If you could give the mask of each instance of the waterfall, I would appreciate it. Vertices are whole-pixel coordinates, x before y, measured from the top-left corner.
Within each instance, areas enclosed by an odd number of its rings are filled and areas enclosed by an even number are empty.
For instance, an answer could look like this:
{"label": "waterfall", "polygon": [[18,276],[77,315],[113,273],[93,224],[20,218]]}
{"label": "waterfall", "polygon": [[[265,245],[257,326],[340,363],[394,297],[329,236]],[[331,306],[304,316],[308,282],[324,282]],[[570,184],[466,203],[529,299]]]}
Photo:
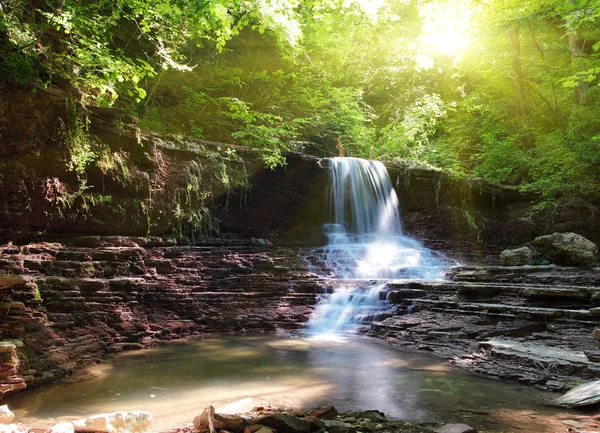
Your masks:
{"label": "waterfall", "polygon": [[316,334],[335,334],[354,331],[357,326],[370,323],[374,320],[382,320],[391,313],[390,303],[385,300],[381,300],[380,292],[386,288],[384,283],[376,283],[368,286],[347,285],[338,289],[329,296],[325,302],[320,303],[310,320],[310,332]]}
{"label": "waterfall", "polygon": [[351,331],[357,326],[389,314],[393,308],[385,299],[386,284],[383,280],[396,279],[441,279],[448,262],[443,256],[424,247],[416,240],[403,233],[397,196],[385,167],[381,162],[348,157],[328,159],[331,184],[329,195],[331,219],[324,227],[328,242],[327,246],[313,250],[306,259],[312,272],[322,275],[348,281],[330,295],[323,296],[309,322],[309,333],[335,333]]}

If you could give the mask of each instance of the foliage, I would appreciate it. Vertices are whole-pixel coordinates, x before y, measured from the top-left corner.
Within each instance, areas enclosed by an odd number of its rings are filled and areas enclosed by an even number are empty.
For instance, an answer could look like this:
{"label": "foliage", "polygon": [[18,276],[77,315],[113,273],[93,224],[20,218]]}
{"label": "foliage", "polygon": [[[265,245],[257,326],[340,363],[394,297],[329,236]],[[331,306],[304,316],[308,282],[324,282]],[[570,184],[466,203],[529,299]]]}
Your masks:
{"label": "foliage", "polygon": [[[442,168],[458,175],[475,176],[541,193],[546,203],[567,196],[596,202],[600,187],[600,5],[586,0],[507,0],[492,2],[449,0],[346,0],[228,0],[183,2],[179,0],[89,1],[67,0],[35,4],[17,0],[0,0],[0,71],[5,80],[46,85],[54,75],[65,77],[80,90],[82,102],[104,105],[116,104],[141,118],[141,127],[157,132],[250,146],[262,152],[268,167],[284,164],[283,152],[294,149],[320,155],[335,155],[335,139],[340,134],[348,155],[386,159],[402,158]],[[74,124],[71,151],[72,171],[79,173],[94,161],[104,172],[125,182],[127,175],[126,155],[96,151],[80,138],[86,127],[84,120]],[[193,225],[205,218],[198,214]]]}

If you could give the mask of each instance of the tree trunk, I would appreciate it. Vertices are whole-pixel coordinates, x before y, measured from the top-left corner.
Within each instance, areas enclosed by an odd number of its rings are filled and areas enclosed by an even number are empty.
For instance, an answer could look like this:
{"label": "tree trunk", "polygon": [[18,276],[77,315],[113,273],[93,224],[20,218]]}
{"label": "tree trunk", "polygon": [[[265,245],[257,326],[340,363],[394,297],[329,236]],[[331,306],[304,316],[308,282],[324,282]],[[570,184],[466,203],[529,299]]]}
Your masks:
{"label": "tree trunk", "polygon": [[526,127],[527,123],[526,101],[525,84],[525,80],[522,68],[520,53],[520,32],[518,24],[506,29],[506,34],[508,39],[511,58],[511,64],[514,75],[514,82],[516,93],[517,112],[520,122],[521,127]]}
{"label": "tree trunk", "polygon": [[543,63],[550,82],[552,97],[551,102],[540,94],[540,96],[544,101],[551,111],[555,122],[557,127],[559,127],[562,131],[563,127],[562,122],[559,115],[558,108],[557,95],[551,68],[550,64],[544,52],[542,47],[539,43],[536,36],[531,24],[528,24],[528,26],[532,40],[540,56]]}
{"label": "tree trunk", "polygon": [[[571,27],[568,37],[569,50],[571,55],[572,64],[575,71],[577,68],[577,59],[581,56],[585,42],[579,36],[579,27],[582,25],[577,25],[577,29],[575,29],[575,23],[569,20],[567,22],[567,28]],[[578,80],[577,85],[574,89],[574,102],[577,104],[581,104],[585,101],[589,87],[589,83],[587,83],[582,80]],[[589,2],[587,2],[583,12],[584,16]],[[570,5],[575,5],[574,0],[569,0]]]}

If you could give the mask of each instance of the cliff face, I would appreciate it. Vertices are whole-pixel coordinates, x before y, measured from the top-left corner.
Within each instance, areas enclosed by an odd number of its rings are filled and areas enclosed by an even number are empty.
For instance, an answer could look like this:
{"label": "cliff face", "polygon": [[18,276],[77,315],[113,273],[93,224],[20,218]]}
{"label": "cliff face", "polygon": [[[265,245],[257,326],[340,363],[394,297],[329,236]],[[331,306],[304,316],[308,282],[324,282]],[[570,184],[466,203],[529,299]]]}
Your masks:
{"label": "cliff face", "polygon": [[[191,334],[298,329],[306,322],[315,302],[315,295],[328,286],[307,272],[302,257],[307,248],[324,244],[322,225],[328,220],[327,198],[328,180],[327,160],[301,154],[287,153],[287,165],[273,170],[266,168],[259,153],[243,147],[141,133],[130,116],[107,109],[73,107],[65,90],[53,89],[28,93],[18,90],[3,92],[0,111],[0,337],[11,340],[0,344],[0,394],[53,381],[113,353]],[[568,214],[543,220],[526,217],[531,198],[510,189],[475,181],[456,179],[438,171],[399,162],[385,164],[399,197],[405,231],[434,249],[443,250],[464,263],[494,262],[502,248],[523,243],[546,231],[575,230],[598,243],[597,223]],[[384,337],[394,325],[380,328]],[[458,302],[450,296],[444,303]]]}
{"label": "cliff face", "polygon": [[218,334],[238,332],[260,332],[297,329],[307,321],[315,303],[319,285],[316,278],[303,271],[297,250],[271,249],[246,245],[201,247],[168,246],[159,238],[94,237],[72,237],[65,243],[40,243],[21,246],[7,245],[0,247],[0,318],[0,336],[8,341],[0,350],[0,395],[25,387],[34,387],[60,379],[82,367],[98,362],[108,354],[128,349],[139,349],[158,342],[197,334]]}
{"label": "cliff face", "polygon": [[[135,118],[109,109],[76,107],[65,91],[57,88],[29,93],[18,90],[4,92],[0,125],[0,241],[28,241],[60,234],[80,235],[87,234],[146,236],[173,236],[193,243],[217,234],[223,237],[264,238],[279,245],[318,245],[324,242],[320,227],[327,219],[326,193],[329,182],[325,160],[301,154],[286,153],[287,165],[273,170],[264,167],[260,154],[247,148],[175,137],[163,137],[143,133],[135,127]],[[440,172],[400,162],[386,165],[398,193],[406,231],[436,247],[453,250],[484,251],[528,240],[544,229],[530,220],[521,218],[529,204],[529,198],[509,189],[478,182],[454,179]]]}

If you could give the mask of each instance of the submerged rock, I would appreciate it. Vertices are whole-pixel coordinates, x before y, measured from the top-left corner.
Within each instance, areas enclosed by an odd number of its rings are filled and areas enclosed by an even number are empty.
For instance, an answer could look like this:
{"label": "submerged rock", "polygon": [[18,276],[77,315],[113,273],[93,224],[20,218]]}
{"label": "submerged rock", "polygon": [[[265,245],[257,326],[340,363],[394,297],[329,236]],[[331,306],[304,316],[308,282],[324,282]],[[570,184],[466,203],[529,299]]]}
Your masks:
{"label": "submerged rock", "polygon": [[581,385],[575,388],[558,398],[547,402],[552,405],[570,407],[576,407],[594,404],[600,401],[600,380]]}
{"label": "submerged rock", "polygon": [[531,265],[533,260],[533,254],[532,250],[528,247],[523,247],[515,249],[507,249],[502,251],[500,257],[501,265],[506,266],[516,266]]}
{"label": "submerged rock", "polygon": [[578,234],[570,232],[566,233],[557,233],[549,235],[537,237],[534,241],[535,246],[540,253],[553,262],[557,264],[586,267],[591,267],[597,264],[597,260],[596,256],[598,249],[596,245],[584,237]]}
{"label": "submerged rock", "polygon": [[435,433],[477,433],[474,428],[466,424],[446,424],[440,427],[439,427],[434,430]]}

